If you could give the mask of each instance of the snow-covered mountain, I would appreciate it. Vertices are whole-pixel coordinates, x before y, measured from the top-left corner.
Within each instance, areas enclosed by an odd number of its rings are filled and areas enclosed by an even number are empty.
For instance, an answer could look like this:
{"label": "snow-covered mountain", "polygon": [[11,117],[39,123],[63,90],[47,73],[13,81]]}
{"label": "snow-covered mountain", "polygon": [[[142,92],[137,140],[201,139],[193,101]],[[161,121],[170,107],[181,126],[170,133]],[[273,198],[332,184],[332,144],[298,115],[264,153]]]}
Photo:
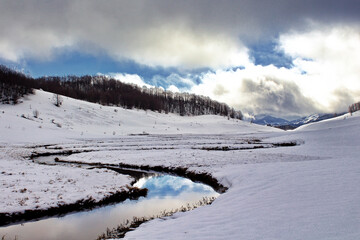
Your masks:
{"label": "snow-covered mountain", "polygon": [[285,119],[279,118],[274,117],[269,115],[258,115],[252,122],[257,124],[264,125],[273,126],[286,129],[293,129],[303,125],[328,119],[341,115],[346,114],[344,113],[338,114],[330,113],[326,113],[324,114],[314,114],[300,118],[295,120],[289,121]]}
{"label": "snow-covered mountain", "polygon": [[326,113],[324,114],[314,114],[295,120],[294,120],[290,122],[292,125],[297,127],[302,125],[314,122],[316,122],[332,118],[337,117],[337,116],[345,114],[345,113],[338,114],[330,113]]}
{"label": "snow-covered mountain", "polygon": [[287,125],[291,123],[287,120],[281,118],[277,118],[269,115],[264,115],[266,116],[256,116],[255,120],[251,121],[254,123],[262,125],[269,125],[274,126]]}

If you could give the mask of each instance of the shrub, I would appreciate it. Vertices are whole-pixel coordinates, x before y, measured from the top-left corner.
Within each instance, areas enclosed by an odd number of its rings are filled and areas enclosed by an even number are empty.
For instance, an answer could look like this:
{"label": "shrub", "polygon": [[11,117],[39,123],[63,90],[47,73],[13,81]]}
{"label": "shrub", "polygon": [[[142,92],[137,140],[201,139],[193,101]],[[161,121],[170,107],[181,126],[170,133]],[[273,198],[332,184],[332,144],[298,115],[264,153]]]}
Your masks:
{"label": "shrub", "polygon": [[34,118],[38,118],[39,116],[39,111],[38,110],[34,110],[33,113]]}

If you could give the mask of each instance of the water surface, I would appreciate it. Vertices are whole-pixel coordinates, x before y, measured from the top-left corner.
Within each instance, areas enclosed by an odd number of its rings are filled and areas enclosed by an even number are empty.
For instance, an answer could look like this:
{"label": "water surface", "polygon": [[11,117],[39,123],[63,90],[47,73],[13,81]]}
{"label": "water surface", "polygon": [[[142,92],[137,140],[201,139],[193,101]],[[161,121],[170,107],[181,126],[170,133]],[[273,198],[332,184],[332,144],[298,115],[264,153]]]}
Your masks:
{"label": "water surface", "polygon": [[83,212],[74,213],[61,217],[54,217],[42,220],[4,227],[0,227],[0,238],[5,235],[5,239],[20,239],[32,240],[69,239],[67,240],[95,239],[109,228],[113,228],[127,220],[131,220],[135,217],[149,217],[159,214],[165,210],[170,211],[179,208],[188,204],[195,204],[204,197],[217,197],[219,194],[210,187],[200,183],[195,183],[188,179],[169,175],[159,175],[140,179],[134,186],[149,189],[147,197],[134,201],[128,200],[124,202]]}

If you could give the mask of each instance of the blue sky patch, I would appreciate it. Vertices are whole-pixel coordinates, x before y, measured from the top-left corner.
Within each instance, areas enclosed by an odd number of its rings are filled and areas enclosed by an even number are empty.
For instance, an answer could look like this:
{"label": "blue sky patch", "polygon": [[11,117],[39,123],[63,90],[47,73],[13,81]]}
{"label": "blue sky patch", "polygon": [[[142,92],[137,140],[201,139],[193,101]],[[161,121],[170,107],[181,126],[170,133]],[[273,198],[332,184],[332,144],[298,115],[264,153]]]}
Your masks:
{"label": "blue sky patch", "polygon": [[253,59],[255,65],[258,65],[267,66],[271,64],[279,68],[282,67],[289,68],[293,68],[293,63],[292,65],[293,59],[289,56],[287,55],[283,52],[276,49],[277,45],[276,41],[258,41],[260,42],[255,42],[248,45],[250,58]]}
{"label": "blue sky patch", "polygon": [[101,54],[93,55],[67,49],[57,49],[55,55],[55,57],[49,61],[43,61],[30,58],[21,60],[19,63],[14,63],[0,59],[0,63],[9,67],[23,72],[36,78],[43,76],[58,76],[75,75],[79,76],[86,75],[95,75],[99,73],[106,74],[118,73],[129,74],[136,74],[143,78],[144,82],[153,86],[167,88],[171,85],[175,85],[179,88],[190,88],[189,84],[179,81],[179,77],[186,78],[191,78],[196,85],[201,83],[200,77],[201,73],[209,71],[211,69],[205,68],[187,70],[183,70],[173,67],[153,67],[137,63],[135,61],[126,59],[120,60],[115,60],[105,54]]}

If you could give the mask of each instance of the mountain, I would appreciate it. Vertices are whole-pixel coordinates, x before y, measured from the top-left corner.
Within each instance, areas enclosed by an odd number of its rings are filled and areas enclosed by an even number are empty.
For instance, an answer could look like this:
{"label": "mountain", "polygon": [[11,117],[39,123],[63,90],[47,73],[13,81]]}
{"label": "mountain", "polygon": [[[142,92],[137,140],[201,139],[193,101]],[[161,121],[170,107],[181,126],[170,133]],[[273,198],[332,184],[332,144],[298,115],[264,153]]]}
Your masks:
{"label": "mountain", "polygon": [[279,118],[274,117],[269,115],[260,115],[256,116],[255,120],[251,121],[254,123],[262,125],[267,125],[277,127],[285,130],[294,129],[305,124],[307,124],[324,120],[332,118],[341,115],[345,114],[345,112],[340,114],[332,113],[318,114],[314,114],[300,118],[295,120],[289,121],[285,119]]}
{"label": "mountain", "polygon": [[314,122],[316,122],[328,119],[341,115],[345,114],[345,112],[343,113],[337,114],[332,113],[318,114],[314,114],[295,120],[291,121],[291,124],[297,127],[301,126],[302,125]]}
{"label": "mountain", "polygon": [[269,125],[274,126],[285,125],[290,124],[290,122],[286,120],[281,118],[277,118],[269,115],[266,115],[262,117],[257,119],[258,118],[254,118],[256,119],[251,122],[262,125]]}

